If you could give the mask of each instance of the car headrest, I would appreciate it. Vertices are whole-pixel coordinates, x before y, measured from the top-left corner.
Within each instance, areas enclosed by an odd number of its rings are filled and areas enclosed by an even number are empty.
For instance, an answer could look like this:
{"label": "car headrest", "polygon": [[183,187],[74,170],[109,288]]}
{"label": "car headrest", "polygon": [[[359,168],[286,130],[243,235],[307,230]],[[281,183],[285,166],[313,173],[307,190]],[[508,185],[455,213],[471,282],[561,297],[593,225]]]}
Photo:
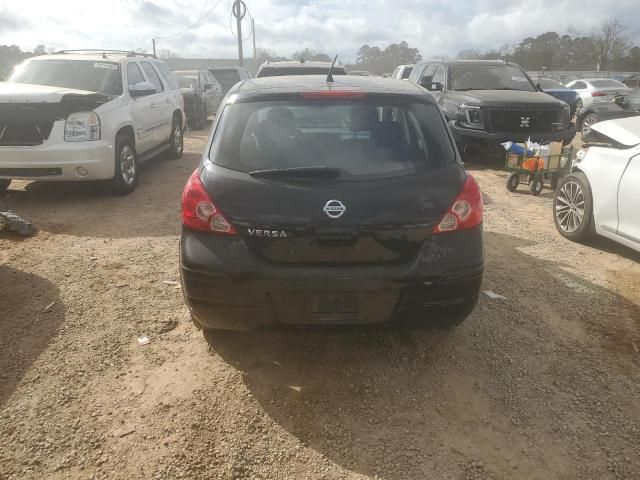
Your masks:
{"label": "car headrest", "polygon": [[274,107],[269,109],[267,116],[268,121],[280,127],[285,128],[294,129],[294,116],[290,109],[283,107]]}
{"label": "car headrest", "polygon": [[351,130],[355,132],[362,131],[371,131],[379,122],[378,110],[373,106],[356,106],[351,113]]}

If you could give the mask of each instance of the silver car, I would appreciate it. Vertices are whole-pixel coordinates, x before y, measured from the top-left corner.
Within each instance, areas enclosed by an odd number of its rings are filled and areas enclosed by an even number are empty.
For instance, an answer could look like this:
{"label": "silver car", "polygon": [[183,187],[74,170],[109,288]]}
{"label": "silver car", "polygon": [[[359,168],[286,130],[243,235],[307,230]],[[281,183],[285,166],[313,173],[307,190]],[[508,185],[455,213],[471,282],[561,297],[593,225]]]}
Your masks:
{"label": "silver car", "polygon": [[628,95],[632,90],[628,87],[619,81],[607,78],[592,78],[588,79],[581,79],[575,80],[567,84],[566,87],[577,92],[580,97],[577,106],[577,111],[594,103],[612,101],[616,96],[623,95]]}
{"label": "silver car", "polygon": [[404,80],[408,79],[408,78],[410,74],[413,69],[414,65],[400,65],[395,69],[391,76],[391,78],[395,79]]}

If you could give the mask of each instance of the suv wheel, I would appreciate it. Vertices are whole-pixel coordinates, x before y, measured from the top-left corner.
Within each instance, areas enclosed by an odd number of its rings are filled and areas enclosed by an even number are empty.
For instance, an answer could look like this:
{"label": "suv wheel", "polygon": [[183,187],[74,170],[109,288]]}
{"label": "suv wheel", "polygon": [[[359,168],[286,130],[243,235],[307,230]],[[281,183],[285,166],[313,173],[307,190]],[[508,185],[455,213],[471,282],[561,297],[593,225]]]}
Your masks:
{"label": "suv wheel", "polygon": [[0,194],[6,192],[8,189],[12,181],[13,180],[7,179],[0,179]]}
{"label": "suv wheel", "polygon": [[584,242],[593,236],[595,232],[593,213],[592,192],[586,176],[580,172],[576,172],[565,177],[560,181],[554,196],[554,221],[558,232],[566,238],[578,242]]}
{"label": "suv wheel", "polygon": [[168,159],[178,159],[182,157],[184,146],[183,129],[180,120],[174,116],[173,120],[170,141],[170,147],[168,151]]}
{"label": "suv wheel", "polygon": [[117,135],[115,145],[115,173],[114,177],[111,181],[112,192],[117,195],[125,195],[130,193],[135,189],[138,179],[138,168],[135,149],[132,141],[128,135]]}

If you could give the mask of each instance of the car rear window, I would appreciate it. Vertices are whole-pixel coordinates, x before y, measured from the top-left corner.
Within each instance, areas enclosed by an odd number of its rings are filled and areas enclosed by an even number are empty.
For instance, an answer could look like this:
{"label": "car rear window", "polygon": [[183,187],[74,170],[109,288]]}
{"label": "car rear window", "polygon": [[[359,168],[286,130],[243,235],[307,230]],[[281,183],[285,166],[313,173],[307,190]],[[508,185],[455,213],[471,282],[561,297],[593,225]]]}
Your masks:
{"label": "car rear window", "polygon": [[628,88],[623,84],[615,80],[611,80],[605,79],[603,80],[594,80],[590,82],[594,87],[599,88]]}
{"label": "car rear window", "polygon": [[405,68],[402,74],[402,79],[408,79],[413,69],[413,67],[405,67]]}
{"label": "car rear window", "polygon": [[364,99],[335,101],[299,99],[291,100],[238,102],[225,106],[210,152],[210,159],[216,164],[236,171],[247,172],[285,168],[312,167],[327,167],[338,168],[345,173],[340,179],[347,181],[403,176],[440,167],[454,161],[455,155],[444,121],[436,105],[397,97],[369,97]]}

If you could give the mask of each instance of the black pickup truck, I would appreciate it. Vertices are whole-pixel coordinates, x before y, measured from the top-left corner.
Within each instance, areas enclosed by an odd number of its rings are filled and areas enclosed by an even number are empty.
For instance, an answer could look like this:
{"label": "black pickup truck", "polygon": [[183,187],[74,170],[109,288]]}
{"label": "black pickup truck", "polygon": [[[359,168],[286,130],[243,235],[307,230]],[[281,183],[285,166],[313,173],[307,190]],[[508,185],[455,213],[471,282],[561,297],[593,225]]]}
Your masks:
{"label": "black pickup truck", "polygon": [[518,65],[501,61],[460,60],[456,61],[430,61],[417,64],[408,79],[430,91],[444,112],[459,148],[478,147],[492,151],[501,143],[509,141],[524,141],[530,138],[534,141],[561,141],[568,145],[573,139],[577,130],[571,121],[570,107],[564,102],[542,92]]}

